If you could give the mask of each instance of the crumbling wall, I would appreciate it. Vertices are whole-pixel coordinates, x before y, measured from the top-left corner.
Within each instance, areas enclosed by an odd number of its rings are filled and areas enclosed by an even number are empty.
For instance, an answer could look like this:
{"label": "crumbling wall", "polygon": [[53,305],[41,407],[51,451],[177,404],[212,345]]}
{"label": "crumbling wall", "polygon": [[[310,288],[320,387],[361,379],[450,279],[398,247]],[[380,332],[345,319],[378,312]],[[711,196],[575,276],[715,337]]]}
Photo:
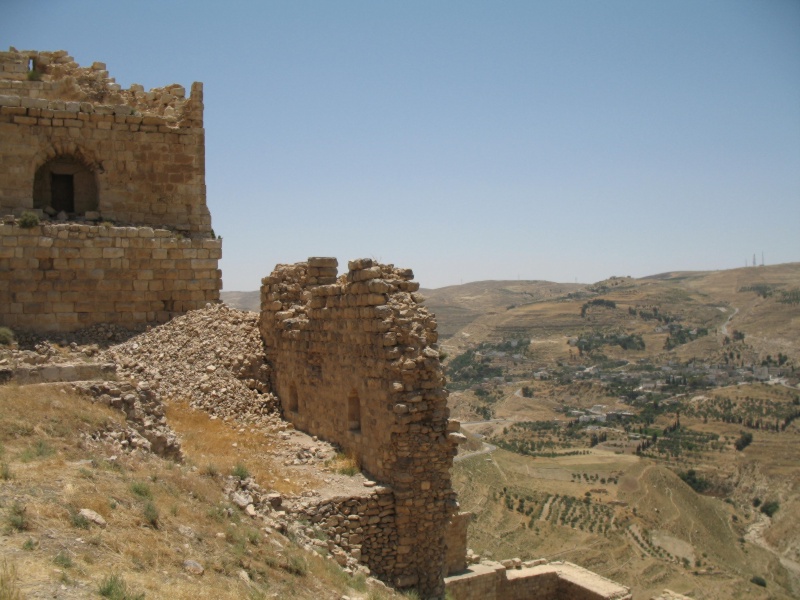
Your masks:
{"label": "crumbling wall", "polygon": [[53,224],[24,228],[12,223],[0,224],[0,325],[22,330],[43,331],[70,331],[100,323],[116,323],[127,327],[164,322],[175,316],[218,300],[222,273],[216,268],[221,252],[221,241],[209,239],[178,239],[172,232],[144,227],[109,227],[81,224]]}
{"label": "crumbling wall", "polygon": [[446,546],[445,574],[448,575],[462,571],[467,567],[467,548],[468,526],[472,518],[473,514],[468,512],[464,512],[453,516],[448,525],[445,538]]}
{"label": "crumbling wall", "polygon": [[304,509],[304,517],[322,529],[328,535],[328,548],[332,553],[334,558],[343,567],[349,564],[347,555],[368,567],[374,576],[392,581],[397,561],[398,534],[396,524],[395,501],[391,488],[384,486],[376,486],[366,495],[359,497],[335,497]]}
{"label": "crumbling wall", "polygon": [[[332,258],[310,258],[307,263],[280,265],[263,281],[260,329],[272,371],[272,389],[280,398],[284,413],[298,428],[338,444],[361,464],[364,470],[392,490],[396,542],[380,560],[386,569],[379,575],[399,587],[415,587],[426,597],[442,596],[448,521],[457,507],[449,473],[457,443],[462,439],[457,423],[448,421],[447,394],[437,347],[436,320],[422,305],[411,270],[378,264],[368,258],[349,262],[349,273],[337,278],[338,261]],[[375,564],[372,555],[361,547],[362,563]]]}
{"label": "crumbling wall", "polygon": [[446,580],[446,587],[449,594],[454,600],[527,600],[531,598],[542,600],[632,600],[630,589],[571,563],[565,562],[549,563],[543,559],[523,563],[514,558],[517,567],[508,567],[496,562],[488,561],[471,566],[463,572],[449,576]]}
{"label": "crumbling wall", "polygon": [[102,62],[81,68],[65,51],[49,52],[11,50],[0,55],[0,214],[19,214],[25,210],[37,210],[42,214],[61,212],[60,200],[51,201],[52,174],[63,175],[61,183],[71,187],[75,200],[67,202],[73,210],[64,210],[68,217],[112,221],[118,224],[163,227],[199,237],[211,233],[211,219],[206,205],[202,83],[193,83],[190,98],[183,87],[176,84],[146,92],[140,84],[124,90],[109,76]]}

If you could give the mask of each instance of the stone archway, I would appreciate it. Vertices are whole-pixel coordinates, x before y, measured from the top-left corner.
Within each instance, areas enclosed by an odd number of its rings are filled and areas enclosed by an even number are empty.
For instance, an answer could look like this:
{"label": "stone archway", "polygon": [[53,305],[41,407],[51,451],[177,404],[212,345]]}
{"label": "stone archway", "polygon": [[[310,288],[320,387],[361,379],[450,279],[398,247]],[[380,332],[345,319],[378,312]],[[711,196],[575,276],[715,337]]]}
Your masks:
{"label": "stone archway", "polygon": [[71,215],[79,215],[98,210],[98,194],[95,173],[82,162],[72,156],[66,155],[60,155],[47,161],[37,169],[34,177],[33,190],[34,207],[55,214],[61,212]]}

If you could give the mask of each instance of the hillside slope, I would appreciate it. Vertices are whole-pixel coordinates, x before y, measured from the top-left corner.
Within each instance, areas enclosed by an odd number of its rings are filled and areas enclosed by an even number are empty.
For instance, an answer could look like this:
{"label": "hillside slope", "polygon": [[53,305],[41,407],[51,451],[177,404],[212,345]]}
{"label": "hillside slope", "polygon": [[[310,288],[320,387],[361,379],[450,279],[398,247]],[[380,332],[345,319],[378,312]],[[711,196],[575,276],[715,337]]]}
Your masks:
{"label": "hillside slope", "polygon": [[[743,333],[755,357],[784,353],[797,363],[800,359],[800,305],[792,300],[800,290],[800,262],[778,265],[705,272],[673,272],[638,279],[614,278],[590,285],[529,282],[485,281],[425,291],[427,306],[437,314],[444,343],[452,354],[483,341],[496,341],[517,337],[528,337],[540,342],[549,340],[564,343],[565,339],[591,330],[620,331],[644,336],[648,357],[663,352],[666,333],[654,331],[660,323],[649,316],[654,312],[673,319],[688,328],[707,328],[713,336],[680,346],[675,355],[684,360],[693,356],[706,356],[717,351],[719,339],[735,330]],[[592,301],[602,299],[613,303],[616,309],[591,305]]]}
{"label": "hillside slope", "polygon": [[[463,509],[476,513],[469,535],[472,549],[482,555],[500,559],[516,556],[524,559],[541,558],[572,561],[632,588],[635,598],[650,598],[666,588],[707,600],[793,598],[793,584],[777,557],[761,548],[740,542],[741,532],[732,520],[737,511],[721,500],[698,495],[670,470],[645,459],[595,450],[587,455],[549,459],[525,457],[499,450],[488,456],[482,455],[455,463],[454,481]],[[768,591],[747,581],[757,575],[768,579]]]}

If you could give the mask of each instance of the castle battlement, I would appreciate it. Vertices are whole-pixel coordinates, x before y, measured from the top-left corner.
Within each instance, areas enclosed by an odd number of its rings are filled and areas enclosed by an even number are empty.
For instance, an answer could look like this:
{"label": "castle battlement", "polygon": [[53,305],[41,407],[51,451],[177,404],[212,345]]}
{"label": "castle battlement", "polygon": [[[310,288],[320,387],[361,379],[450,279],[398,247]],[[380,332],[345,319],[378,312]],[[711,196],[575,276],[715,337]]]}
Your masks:
{"label": "castle battlement", "polygon": [[0,55],[0,210],[18,215],[27,210],[67,220],[78,218],[168,228],[194,236],[210,235],[211,219],[206,204],[202,83],[193,83],[188,99],[182,86],[174,85],[145,92],[140,85],[124,91],[109,76],[102,63],[80,68],[65,52],[19,52],[13,50]]}
{"label": "castle battlement", "polygon": [[0,324],[21,329],[65,331],[105,321],[134,327],[162,321],[219,299],[221,242],[215,238],[206,202],[202,83],[194,83],[187,98],[185,88],[177,84],[146,91],[138,84],[125,91],[110,76],[101,62],[82,68],[65,52],[16,51],[0,52],[0,215],[5,223],[0,230]]}

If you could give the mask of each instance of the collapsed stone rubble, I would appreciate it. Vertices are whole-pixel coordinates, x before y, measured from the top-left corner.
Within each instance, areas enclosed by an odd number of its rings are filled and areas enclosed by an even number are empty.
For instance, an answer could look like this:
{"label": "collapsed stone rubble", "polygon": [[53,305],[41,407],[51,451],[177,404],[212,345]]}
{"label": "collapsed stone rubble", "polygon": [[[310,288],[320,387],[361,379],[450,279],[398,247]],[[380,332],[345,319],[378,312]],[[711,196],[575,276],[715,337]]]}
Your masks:
{"label": "collapsed stone rubble", "polygon": [[276,400],[269,390],[270,370],[264,359],[264,348],[256,327],[257,315],[231,308],[223,304],[208,304],[206,308],[182,315],[159,327],[154,328],[108,350],[107,356],[118,365],[120,375],[146,381],[166,399],[187,400],[192,407],[205,410],[216,417],[248,422],[278,418],[275,414]]}
{"label": "collapsed stone rubble", "polygon": [[141,449],[171,460],[182,461],[183,457],[179,439],[167,423],[162,402],[158,395],[147,382],[132,383],[103,381],[99,382],[82,381],[73,383],[71,389],[106,405],[124,411],[126,418],[125,428],[112,428],[98,431],[90,435],[90,439],[106,441],[121,451]]}

